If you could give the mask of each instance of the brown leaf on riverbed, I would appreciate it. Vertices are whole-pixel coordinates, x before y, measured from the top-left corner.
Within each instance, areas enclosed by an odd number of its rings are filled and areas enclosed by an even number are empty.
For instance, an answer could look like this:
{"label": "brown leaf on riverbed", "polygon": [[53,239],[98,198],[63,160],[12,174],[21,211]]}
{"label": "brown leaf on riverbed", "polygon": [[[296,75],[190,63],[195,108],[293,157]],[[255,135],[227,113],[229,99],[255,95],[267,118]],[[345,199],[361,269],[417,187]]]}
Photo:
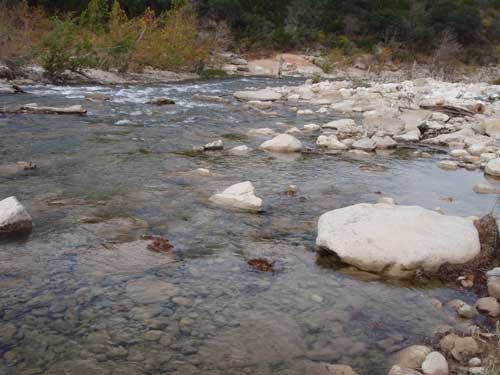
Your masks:
{"label": "brown leaf on riverbed", "polygon": [[148,250],[159,253],[169,253],[173,248],[168,239],[162,236],[142,236],[141,238],[145,240],[150,240],[152,241],[147,247]]}
{"label": "brown leaf on riverbed", "polygon": [[250,267],[250,268],[263,272],[270,272],[274,271],[274,262],[270,262],[265,259],[251,259],[247,261],[247,263]]}

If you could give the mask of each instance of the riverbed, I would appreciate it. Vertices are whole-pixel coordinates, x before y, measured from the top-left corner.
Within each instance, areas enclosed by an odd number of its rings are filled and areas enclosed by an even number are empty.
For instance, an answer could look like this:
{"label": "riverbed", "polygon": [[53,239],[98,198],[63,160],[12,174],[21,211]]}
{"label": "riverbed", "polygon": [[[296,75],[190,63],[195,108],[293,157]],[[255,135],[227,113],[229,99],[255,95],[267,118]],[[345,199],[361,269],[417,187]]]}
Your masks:
{"label": "riverbed", "polygon": [[[34,227],[30,236],[0,241],[0,359],[0,374],[302,374],[307,361],[348,364],[361,374],[386,374],[391,365],[390,354],[411,344],[426,342],[438,324],[461,325],[455,314],[436,307],[435,299],[444,303],[454,298],[474,302],[475,296],[452,285],[399,283],[361,272],[329,265],[315,253],[316,223],[319,216],[329,210],[363,202],[373,203],[388,195],[401,204],[443,209],[446,214],[478,217],[493,210],[497,197],[473,193],[473,186],[486,180],[481,171],[446,171],[438,168],[436,161],[447,156],[438,148],[427,149],[434,157],[429,159],[414,156],[415,146],[369,157],[320,152],[315,149],[316,133],[303,133],[297,136],[310,151],[295,155],[278,155],[255,150],[267,138],[247,135],[251,129],[270,128],[280,133],[310,123],[322,124],[344,116],[331,112],[299,116],[289,103],[276,103],[270,111],[255,110],[233,99],[232,92],[252,87],[292,85],[301,81],[264,78],[244,78],[153,86],[26,86],[28,94],[0,96],[1,107],[32,103],[60,106],[82,104],[88,111],[88,116],[0,115],[0,145],[1,165],[23,160],[36,162],[37,169],[0,176],[0,199],[16,195],[33,217]],[[257,214],[213,206],[207,199],[213,194],[241,181],[251,181],[264,202],[264,211]],[[173,254],[146,254],[139,240],[143,234],[165,236],[174,247]],[[193,152],[193,148],[221,139],[226,149],[245,144],[254,150],[247,155],[231,155],[225,151]],[[258,272],[247,265],[248,259],[265,258],[275,263],[274,272]],[[192,100],[194,94],[223,96],[231,101],[227,105]],[[153,106],[145,103],[161,95],[176,101],[174,106]],[[97,93],[110,96],[110,101],[87,101],[84,96]],[[289,184],[299,187],[296,195],[286,194]],[[197,168],[210,169],[211,176],[199,175]],[[165,292],[154,296],[156,286]]]}

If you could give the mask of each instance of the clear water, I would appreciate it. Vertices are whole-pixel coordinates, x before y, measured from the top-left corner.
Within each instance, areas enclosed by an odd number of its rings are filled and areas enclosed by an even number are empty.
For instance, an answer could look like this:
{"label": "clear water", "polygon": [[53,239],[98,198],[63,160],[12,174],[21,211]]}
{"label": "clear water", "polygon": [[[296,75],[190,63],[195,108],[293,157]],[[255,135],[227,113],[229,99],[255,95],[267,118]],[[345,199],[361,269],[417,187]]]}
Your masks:
{"label": "clear water", "polygon": [[[275,104],[273,117],[247,108],[244,104],[219,105],[192,101],[193,93],[230,96],[237,89],[297,83],[267,79],[239,79],[170,85],[117,87],[76,86],[67,87],[27,86],[28,96],[0,96],[0,106],[10,106],[32,102],[58,106],[82,103],[89,111],[87,117],[22,115],[0,117],[0,165],[32,159],[39,169],[0,176],[0,198],[16,195],[32,214],[35,227],[30,237],[0,241],[0,374],[302,374],[307,359],[352,365],[361,374],[385,374],[390,364],[390,353],[399,348],[424,342],[438,324],[461,324],[453,315],[433,308],[429,298],[471,300],[474,296],[437,283],[427,287],[383,281],[374,276],[325,267],[314,252],[317,219],[325,211],[361,202],[376,202],[381,194],[395,198],[401,204],[413,204],[465,216],[486,214],[494,205],[495,197],[473,194],[472,187],[484,179],[482,172],[445,172],[436,167],[437,152],[433,160],[412,158],[411,150],[365,158],[311,152],[291,157],[255,151],[246,156],[233,156],[223,152],[192,154],[191,148],[222,138],[226,148],[244,144],[254,148],[265,139],[246,136],[250,129],[269,127],[279,132],[311,122],[324,123],[338,116],[334,113],[297,117],[289,104]],[[265,212],[253,214],[212,206],[207,197],[237,182],[251,180],[265,203]],[[172,256],[147,252],[137,240],[143,233],[167,236],[175,248],[175,261]],[[247,259],[263,257],[276,262],[276,273],[260,273],[247,268]],[[177,106],[156,107],[144,103],[158,95],[175,99]],[[176,291],[162,293],[147,304],[141,296],[156,292],[155,288],[165,282]],[[97,92],[113,96],[110,102],[88,102],[83,96]],[[383,172],[362,171],[359,166],[380,163],[388,169]],[[215,176],[202,178],[192,172],[197,168],[209,168]],[[303,134],[300,139],[312,149],[317,134]],[[299,195],[291,197],[284,193],[290,183],[299,186]],[[134,294],[133,286],[142,282],[147,288]]]}

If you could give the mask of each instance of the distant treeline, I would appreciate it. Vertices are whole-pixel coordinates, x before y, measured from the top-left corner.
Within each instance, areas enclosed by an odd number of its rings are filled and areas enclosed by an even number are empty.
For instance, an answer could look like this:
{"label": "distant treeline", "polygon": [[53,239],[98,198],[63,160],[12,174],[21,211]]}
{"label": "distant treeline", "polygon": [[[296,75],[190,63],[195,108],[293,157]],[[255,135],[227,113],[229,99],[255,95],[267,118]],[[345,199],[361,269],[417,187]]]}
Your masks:
{"label": "distant treeline", "polygon": [[412,62],[426,56],[432,61],[455,61],[471,64],[499,63],[500,57],[500,0],[18,0],[0,0],[0,61],[13,65],[33,59],[55,73],[68,69],[77,70],[86,67],[118,68],[123,70],[138,69],[147,66],[177,70],[200,70],[207,63],[211,51],[228,49],[240,52],[256,52],[298,50],[321,50],[330,57],[329,63],[335,65],[336,60],[353,61],[356,56],[367,53],[378,56],[379,61]]}
{"label": "distant treeline", "polygon": [[[408,43],[410,47],[418,50],[435,48],[440,34],[446,30],[454,34],[458,42],[464,45],[471,45],[476,43],[497,44],[500,39],[500,0],[193,0],[192,3],[200,18],[201,22],[213,20],[227,22],[238,39],[244,39],[251,44],[262,44],[275,48],[295,48],[305,42],[323,42],[330,37],[342,35],[372,39],[372,42],[393,40]],[[141,16],[148,7],[159,13],[171,9],[175,2],[171,0],[121,0],[121,5],[129,17]],[[51,12],[80,12],[87,8],[89,0],[31,0],[30,4],[42,6]],[[112,6],[112,0],[108,0],[108,6]]]}

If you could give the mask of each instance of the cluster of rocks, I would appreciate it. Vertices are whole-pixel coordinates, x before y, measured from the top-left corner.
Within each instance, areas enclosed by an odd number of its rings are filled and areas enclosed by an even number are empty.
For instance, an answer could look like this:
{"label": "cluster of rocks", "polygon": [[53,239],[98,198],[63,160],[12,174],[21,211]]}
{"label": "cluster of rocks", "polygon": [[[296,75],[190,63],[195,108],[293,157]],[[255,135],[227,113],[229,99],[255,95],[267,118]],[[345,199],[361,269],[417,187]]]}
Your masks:
{"label": "cluster of rocks", "polygon": [[301,132],[322,131],[316,142],[318,147],[339,151],[350,150],[355,153],[368,155],[374,151],[390,150],[406,143],[420,143],[434,147],[449,147],[449,160],[440,160],[439,165],[442,169],[453,170],[464,168],[472,171],[483,167],[487,175],[500,177],[500,132],[500,86],[484,84],[467,84],[439,82],[431,79],[420,79],[413,81],[407,81],[397,84],[375,84],[370,87],[355,87],[352,81],[329,81],[314,83],[310,80],[301,86],[272,88],[250,91],[241,91],[234,94],[237,99],[255,105],[262,105],[266,103],[267,108],[272,108],[272,103],[278,101],[302,105],[307,104],[314,109],[296,109],[298,115],[335,112],[352,116],[358,114],[363,116],[359,123],[351,118],[336,120],[321,125],[309,124],[302,129],[295,128],[289,129],[288,133],[300,134]]}

